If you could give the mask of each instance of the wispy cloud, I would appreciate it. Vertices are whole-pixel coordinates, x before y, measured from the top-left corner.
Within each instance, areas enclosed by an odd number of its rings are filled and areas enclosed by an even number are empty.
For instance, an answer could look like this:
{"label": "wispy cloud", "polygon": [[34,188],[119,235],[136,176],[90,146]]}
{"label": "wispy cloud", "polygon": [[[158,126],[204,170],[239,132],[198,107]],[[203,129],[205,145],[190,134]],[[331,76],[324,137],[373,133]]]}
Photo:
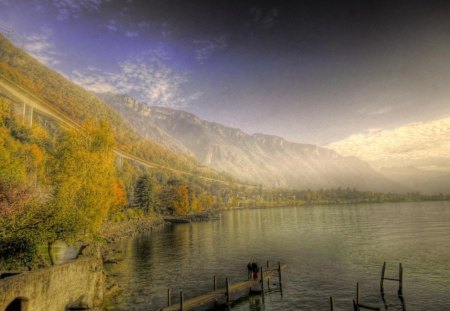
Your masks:
{"label": "wispy cloud", "polygon": [[180,74],[174,71],[165,64],[162,52],[158,50],[144,53],[138,57],[131,58],[119,64],[119,70],[116,72],[107,72],[92,67],[82,71],[77,70],[72,72],[71,80],[89,90],[100,93],[111,92],[121,94],[128,94],[133,96],[152,105],[180,108],[188,106],[194,100],[198,99],[201,95],[200,93],[188,94],[181,94],[181,88],[188,80],[185,74]]}
{"label": "wispy cloud", "polygon": [[108,30],[112,31],[116,32],[119,28],[117,21],[113,19],[112,19],[108,21],[105,26]]}
{"label": "wispy cloud", "polygon": [[258,25],[265,29],[269,29],[270,28],[274,25],[275,21],[280,15],[280,10],[275,8],[272,8],[268,10],[264,10],[260,8],[256,7],[254,7],[250,9],[250,14],[252,15],[253,19],[253,23]]}
{"label": "wispy cloud", "polygon": [[356,112],[358,115],[367,116],[381,116],[390,113],[393,109],[393,107],[390,107],[386,106],[384,107],[376,108],[372,108],[364,107],[357,110]]}
{"label": "wispy cloud", "polygon": [[126,31],[125,33],[126,37],[131,38],[135,38],[139,36],[139,32],[135,31]]}
{"label": "wispy cloud", "polygon": [[263,10],[262,8],[258,7],[252,7],[250,10],[250,15],[252,16],[252,20],[251,23],[265,29],[270,29],[274,24],[276,20],[280,15],[280,10],[276,8],[272,8],[267,10]]}
{"label": "wispy cloud", "polygon": [[195,56],[197,60],[201,63],[210,58],[212,54],[219,50],[224,50],[227,46],[227,36],[223,35],[211,40],[194,40],[194,43],[197,47],[194,52],[195,52]]}
{"label": "wispy cloud", "polygon": [[384,115],[392,111],[392,107],[384,107],[368,112],[368,115],[375,116]]}
{"label": "wispy cloud", "polygon": [[107,2],[109,2],[112,0],[52,0],[50,2],[57,11],[57,20],[65,20],[71,18],[78,18],[82,12],[87,11],[92,12],[99,11],[102,5]]}
{"label": "wispy cloud", "polygon": [[54,66],[60,63],[59,59],[61,54],[55,51],[55,47],[51,39],[52,32],[48,29],[44,29],[39,33],[33,34],[23,37],[23,47],[28,53],[34,57],[40,62],[48,66]]}

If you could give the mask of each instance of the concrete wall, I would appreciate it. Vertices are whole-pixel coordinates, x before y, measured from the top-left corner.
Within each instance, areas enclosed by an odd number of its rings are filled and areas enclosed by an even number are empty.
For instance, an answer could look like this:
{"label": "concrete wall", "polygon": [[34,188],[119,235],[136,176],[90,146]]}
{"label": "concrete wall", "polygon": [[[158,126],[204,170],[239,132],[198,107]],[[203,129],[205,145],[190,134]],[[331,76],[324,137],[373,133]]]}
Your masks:
{"label": "concrete wall", "polygon": [[104,277],[103,268],[101,260],[93,258],[82,258],[66,263],[39,270],[23,273],[0,280],[0,310],[2,311],[15,299],[20,297],[27,300],[26,307],[21,310],[34,311],[57,311],[66,310],[70,305],[82,303],[87,305],[94,310],[100,310],[103,298],[105,275]]}

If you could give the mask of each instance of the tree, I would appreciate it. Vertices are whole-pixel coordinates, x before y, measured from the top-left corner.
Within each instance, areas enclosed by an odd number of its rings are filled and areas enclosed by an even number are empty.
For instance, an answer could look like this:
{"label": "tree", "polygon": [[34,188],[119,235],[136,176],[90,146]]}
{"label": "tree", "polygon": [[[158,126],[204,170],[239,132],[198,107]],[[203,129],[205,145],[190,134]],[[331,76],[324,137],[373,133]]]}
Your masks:
{"label": "tree", "polygon": [[[47,218],[45,214],[44,203],[35,187],[31,187],[31,175],[35,176],[35,165],[39,164],[42,159],[40,149],[29,143],[28,132],[23,130],[16,122],[9,103],[3,99],[0,99],[0,270],[9,269],[15,269],[25,266],[30,268],[37,256],[37,245],[42,242],[43,227]],[[17,133],[22,133],[18,138]]]}
{"label": "tree", "polygon": [[175,214],[180,215],[186,215],[189,211],[190,208],[189,203],[188,188],[184,185],[179,185],[173,187],[174,194],[172,204],[173,210]]}
{"label": "tree", "polygon": [[136,206],[142,208],[147,215],[151,211],[153,211],[155,206],[154,191],[153,183],[151,177],[147,174],[142,174],[138,179],[136,183],[135,190],[135,197],[134,201]]}
{"label": "tree", "polygon": [[52,181],[54,185],[52,199],[48,207],[51,211],[52,216],[49,220],[49,227],[47,241],[50,249],[52,243],[60,239],[70,241],[78,239],[88,240],[99,235],[102,223],[106,218],[110,209],[116,201],[116,175],[113,148],[114,142],[109,125],[103,123],[97,124],[89,120],[83,124],[83,133],[73,129],[62,134],[57,141],[55,153],[51,166]]}

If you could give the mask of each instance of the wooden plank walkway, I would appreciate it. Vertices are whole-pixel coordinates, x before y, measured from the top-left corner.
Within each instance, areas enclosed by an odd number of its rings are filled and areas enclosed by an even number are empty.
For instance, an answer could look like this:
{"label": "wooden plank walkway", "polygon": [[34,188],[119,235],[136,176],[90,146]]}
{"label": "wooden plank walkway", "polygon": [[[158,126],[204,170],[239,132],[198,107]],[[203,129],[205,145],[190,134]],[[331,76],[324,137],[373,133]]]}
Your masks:
{"label": "wooden plank walkway", "polygon": [[[173,304],[172,305],[162,309],[162,311],[176,311],[180,310],[184,311],[207,307],[211,308],[217,305],[222,305],[227,303],[227,287],[221,288],[209,293],[204,294],[187,300],[181,303]],[[281,275],[279,275],[279,269],[285,269],[286,265],[279,264],[279,266],[268,268],[266,270],[262,269],[263,272],[262,279],[260,274],[258,280],[247,280],[236,283],[228,284],[228,296],[230,297],[239,295],[241,297],[245,295],[249,295],[252,291],[256,292],[260,291],[264,288],[261,285],[261,281],[263,282],[265,287],[267,281],[275,277],[281,281]]]}

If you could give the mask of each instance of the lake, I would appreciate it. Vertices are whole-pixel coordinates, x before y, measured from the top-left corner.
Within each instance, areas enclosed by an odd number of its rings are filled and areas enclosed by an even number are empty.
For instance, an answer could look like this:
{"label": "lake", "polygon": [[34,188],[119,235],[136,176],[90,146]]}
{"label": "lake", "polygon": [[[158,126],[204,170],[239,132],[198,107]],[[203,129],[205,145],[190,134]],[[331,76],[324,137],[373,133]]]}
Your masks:
{"label": "lake", "polygon": [[[148,234],[122,241],[119,246],[125,259],[118,263],[107,267],[124,289],[109,310],[156,310],[165,306],[167,287],[171,287],[174,293],[173,302],[178,302],[178,291],[183,290],[186,298],[210,291],[213,285],[213,276],[217,275],[219,286],[223,286],[225,277],[229,277],[230,282],[244,280],[247,276],[246,264],[254,258],[261,265],[268,260],[273,262],[282,261],[288,265],[283,272],[283,296],[278,292],[266,294],[264,310],[329,310],[329,297],[333,296],[336,310],[351,310],[357,281],[360,285],[360,302],[382,306],[379,287],[382,262],[387,261],[387,276],[397,277],[399,262],[403,263],[405,310],[450,310],[450,202],[427,202],[422,203],[402,203],[314,206],[239,210],[224,212],[220,220],[198,223],[169,225]],[[396,294],[398,283],[385,281],[386,302],[390,310],[402,310],[400,301]],[[262,301],[258,295],[233,306],[232,310],[263,310]]]}

